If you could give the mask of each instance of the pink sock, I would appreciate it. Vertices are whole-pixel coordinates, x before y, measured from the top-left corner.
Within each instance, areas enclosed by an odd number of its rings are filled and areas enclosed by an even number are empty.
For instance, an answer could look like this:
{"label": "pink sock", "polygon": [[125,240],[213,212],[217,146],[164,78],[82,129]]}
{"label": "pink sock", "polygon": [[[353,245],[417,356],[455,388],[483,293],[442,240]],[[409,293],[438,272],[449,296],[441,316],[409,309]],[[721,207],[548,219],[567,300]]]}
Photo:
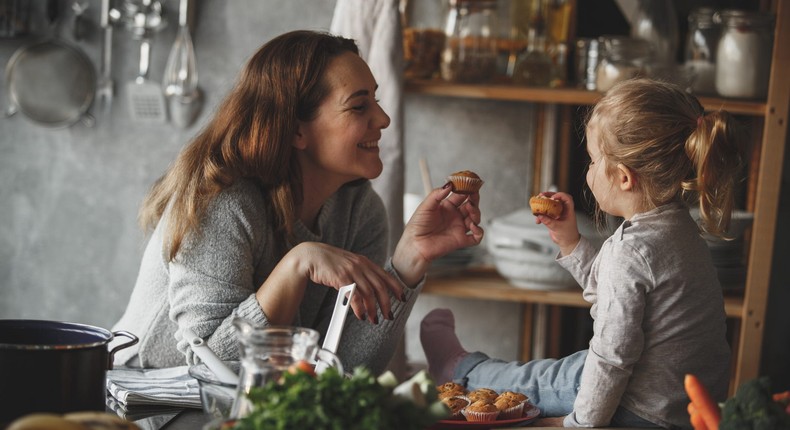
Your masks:
{"label": "pink sock", "polygon": [[421,322],[420,339],[428,362],[429,372],[438,385],[452,380],[455,368],[459,362],[467,353],[455,333],[454,317],[450,309],[435,309],[428,313]]}

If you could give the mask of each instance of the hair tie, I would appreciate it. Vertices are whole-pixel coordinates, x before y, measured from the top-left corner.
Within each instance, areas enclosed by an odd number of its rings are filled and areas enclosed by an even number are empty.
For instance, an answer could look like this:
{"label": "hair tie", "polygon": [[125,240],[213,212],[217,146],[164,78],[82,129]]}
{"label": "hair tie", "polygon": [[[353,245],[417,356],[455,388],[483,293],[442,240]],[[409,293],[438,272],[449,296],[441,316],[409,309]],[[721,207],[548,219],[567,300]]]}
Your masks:
{"label": "hair tie", "polygon": [[699,128],[702,124],[702,120],[703,122],[704,115],[699,115],[697,119],[697,128]]}

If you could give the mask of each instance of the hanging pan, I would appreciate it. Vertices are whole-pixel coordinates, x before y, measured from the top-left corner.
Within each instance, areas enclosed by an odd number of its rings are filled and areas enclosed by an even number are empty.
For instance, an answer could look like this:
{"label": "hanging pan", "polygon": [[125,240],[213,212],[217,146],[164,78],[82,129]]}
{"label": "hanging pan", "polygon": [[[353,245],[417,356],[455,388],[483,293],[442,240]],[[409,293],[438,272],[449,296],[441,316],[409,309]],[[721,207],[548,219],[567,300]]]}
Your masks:
{"label": "hanging pan", "polygon": [[22,47],[13,54],[6,67],[6,82],[9,104],[6,115],[10,116],[19,111],[35,122],[48,127],[67,127],[81,120],[88,127],[94,123],[93,119],[87,112],[92,103],[96,89],[96,73],[90,60],[80,49],[56,38],[52,38]]}

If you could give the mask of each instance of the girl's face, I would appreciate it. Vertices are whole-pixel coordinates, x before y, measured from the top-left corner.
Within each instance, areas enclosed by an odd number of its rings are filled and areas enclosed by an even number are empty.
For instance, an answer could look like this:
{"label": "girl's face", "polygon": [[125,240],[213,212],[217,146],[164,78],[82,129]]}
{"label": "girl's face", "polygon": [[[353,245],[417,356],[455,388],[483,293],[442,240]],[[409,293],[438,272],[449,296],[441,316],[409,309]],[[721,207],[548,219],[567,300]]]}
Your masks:
{"label": "girl's face", "polygon": [[611,176],[606,173],[606,162],[601,151],[600,135],[597,125],[592,120],[588,125],[586,133],[586,147],[591,160],[586,175],[586,181],[595,198],[600,209],[605,212],[617,216],[621,216],[617,207],[617,198],[619,189],[613,181]]}
{"label": "girl's face", "polygon": [[323,185],[336,186],[361,178],[372,179],[377,177],[381,174],[383,167],[379,154],[378,142],[381,136],[381,130],[390,125],[390,119],[379,105],[375,97],[375,92],[378,86],[366,63],[357,55],[350,52],[346,52],[332,59],[326,69],[324,78],[330,89],[328,94],[318,109],[317,117],[313,120],[299,125],[299,131],[295,144],[300,153],[299,158],[304,178],[318,178]]}

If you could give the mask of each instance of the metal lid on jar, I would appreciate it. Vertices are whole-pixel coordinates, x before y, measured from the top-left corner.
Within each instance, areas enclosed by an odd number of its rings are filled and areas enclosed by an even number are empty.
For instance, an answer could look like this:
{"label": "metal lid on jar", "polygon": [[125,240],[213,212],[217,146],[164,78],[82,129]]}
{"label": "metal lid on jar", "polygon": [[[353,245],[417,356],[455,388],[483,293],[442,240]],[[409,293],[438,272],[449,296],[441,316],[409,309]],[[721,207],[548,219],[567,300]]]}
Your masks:
{"label": "metal lid on jar", "polygon": [[714,21],[724,26],[734,28],[772,28],[774,21],[774,14],[770,12],[738,10],[734,9],[727,9],[714,14]]}

